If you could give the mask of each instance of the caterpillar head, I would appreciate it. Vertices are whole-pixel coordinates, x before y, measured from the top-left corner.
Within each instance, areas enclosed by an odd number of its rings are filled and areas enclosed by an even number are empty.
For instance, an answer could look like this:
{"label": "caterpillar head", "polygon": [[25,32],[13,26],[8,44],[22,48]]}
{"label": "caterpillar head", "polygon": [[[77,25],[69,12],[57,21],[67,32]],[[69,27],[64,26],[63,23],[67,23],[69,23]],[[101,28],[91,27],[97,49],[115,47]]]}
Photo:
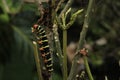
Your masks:
{"label": "caterpillar head", "polygon": [[38,24],[34,24],[32,28],[32,31],[33,33],[37,31],[38,27]]}

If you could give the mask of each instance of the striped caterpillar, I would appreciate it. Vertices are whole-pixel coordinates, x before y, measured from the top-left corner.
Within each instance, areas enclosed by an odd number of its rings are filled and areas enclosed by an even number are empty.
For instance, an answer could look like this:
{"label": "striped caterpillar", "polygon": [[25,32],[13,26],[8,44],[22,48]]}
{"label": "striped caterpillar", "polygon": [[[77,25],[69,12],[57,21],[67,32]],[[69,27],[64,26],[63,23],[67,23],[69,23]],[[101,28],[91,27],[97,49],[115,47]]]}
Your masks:
{"label": "striped caterpillar", "polygon": [[53,71],[53,67],[51,55],[48,42],[47,36],[44,29],[39,25],[35,24],[32,28],[32,32],[35,36],[36,40],[37,38],[37,43],[39,46],[39,50],[41,53],[42,59],[43,57],[43,61],[45,65],[45,66],[48,71],[49,72]]}

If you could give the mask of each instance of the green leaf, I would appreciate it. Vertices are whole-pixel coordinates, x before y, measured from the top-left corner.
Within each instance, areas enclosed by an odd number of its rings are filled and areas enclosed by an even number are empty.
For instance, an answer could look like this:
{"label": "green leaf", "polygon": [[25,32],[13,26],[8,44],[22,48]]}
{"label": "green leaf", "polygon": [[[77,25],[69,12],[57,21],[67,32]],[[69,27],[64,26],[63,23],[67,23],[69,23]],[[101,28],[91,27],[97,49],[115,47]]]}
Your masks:
{"label": "green leaf", "polygon": [[[26,35],[18,28],[14,26],[11,29],[10,25],[9,27],[7,26],[3,26],[5,27],[1,27],[0,32],[0,38],[3,40],[0,40],[0,45],[1,43],[0,47],[2,50],[1,49],[0,52],[0,60],[2,60],[1,58],[3,57],[8,60],[5,63],[3,58],[2,64],[6,64],[2,66],[0,64],[0,70],[2,70],[2,72],[0,74],[3,74],[0,77],[3,80],[33,80],[34,77],[33,72],[34,66],[33,49],[32,43]],[[2,53],[1,55],[1,50],[2,52]],[[8,58],[10,59],[7,59]]]}
{"label": "green leaf", "polygon": [[9,22],[9,18],[8,14],[1,14],[0,17],[0,21],[3,22],[8,23]]}
{"label": "green leaf", "polygon": [[23,3],[23,0],[1,0],[0,2],[0,6],[1,6],[5,13],[15,14],[19,12]]}

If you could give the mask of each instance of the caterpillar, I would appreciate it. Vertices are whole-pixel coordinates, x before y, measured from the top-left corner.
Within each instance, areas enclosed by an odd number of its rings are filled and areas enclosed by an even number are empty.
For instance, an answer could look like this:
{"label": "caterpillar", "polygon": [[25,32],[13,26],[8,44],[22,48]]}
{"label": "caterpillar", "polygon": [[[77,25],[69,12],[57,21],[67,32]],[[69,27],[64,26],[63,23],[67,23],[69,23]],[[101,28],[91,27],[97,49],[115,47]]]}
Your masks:
{"label": "caterpillar", "polygon": [[53,70],[52,58],[51,55],[49,46],[47,36],[45,30],[39,25],[35,24],[32,28],[32,32],[35,36],[37,43],[39,47],[39,51],[41,52],[41,55],[43,59],[43,63],[44,63],[46,68],[48,72],[52,72]]}

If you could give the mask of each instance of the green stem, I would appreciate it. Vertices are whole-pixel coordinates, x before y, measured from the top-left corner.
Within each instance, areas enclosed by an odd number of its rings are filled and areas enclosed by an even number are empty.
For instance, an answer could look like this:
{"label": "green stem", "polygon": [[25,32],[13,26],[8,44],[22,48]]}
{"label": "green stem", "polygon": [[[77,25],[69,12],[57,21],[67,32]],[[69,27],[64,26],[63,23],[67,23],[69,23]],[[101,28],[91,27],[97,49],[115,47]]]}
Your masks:
{"label": "green stem", "polygon": [[94,80],[91,73],[88,62],[87,57],[88,56],[83,56],[84,61],[87,73],[88,73],[88,76],[90,80]]}
{"label": "green stem", "polygon": [[10,12],[10,8],[7,3],[6,0],[2,0],[2,3],[4,7],[4,9],[7,13]]}
{"label": "green stem", "polygon": [[64,72],[63,76],[63,80],[67,80],[67,50],[66,52],[67,48],[67,30],[63,30],[63,56],[64,54],[63,63],[63,74]]}
{"label": "green stem", "polygon": [[35,42],[33,42],[34,48],[34,55],[36,64],[38,75],[39,80],[43,80],[41,68],[40,60],[38,54],[37,43]]}
{"label": "green stem", "polygon": [[59,16],[59,19],[62,15],[63,14],[69,9],[69,8],[72,4],[74,0],[69,0],[64,8],[61,12]]}
{"label": "green stem", "polygon": [[60,0],[55,10],[57,12],[61,6],[64,1],[65,0]]}
{"label": "green stem", "polygon": [[[86,35],[89,25],[90,16],[92,9],[92,7],[94,0],[89,0],[89,2],[88,7],[86,12],[83,26],[82,30],[80,34],[79,45],[77,49],[77,51],[81,50],[82,49],[85,42],[85,39]],[[79,54],[78,51],[74,58],[72,62],[72,65],[71,70],[69,75],[68,80],[74,80],[75,77],[78,72],[77,69],[79,68],[79,64],[77,62],[81,56],[81,54]],[[91,75],[89,73],[87,74]],[[86,71],[88,72],[90,71]]]}
{"label": "green stem", "polygon": [[56,15],[55,8],[55,0],[50,1],[52,2],[51,6],[53,7],[52,10],[52,16],[51,14],[52,18],[52,23],[54,24],[55,19]]}

